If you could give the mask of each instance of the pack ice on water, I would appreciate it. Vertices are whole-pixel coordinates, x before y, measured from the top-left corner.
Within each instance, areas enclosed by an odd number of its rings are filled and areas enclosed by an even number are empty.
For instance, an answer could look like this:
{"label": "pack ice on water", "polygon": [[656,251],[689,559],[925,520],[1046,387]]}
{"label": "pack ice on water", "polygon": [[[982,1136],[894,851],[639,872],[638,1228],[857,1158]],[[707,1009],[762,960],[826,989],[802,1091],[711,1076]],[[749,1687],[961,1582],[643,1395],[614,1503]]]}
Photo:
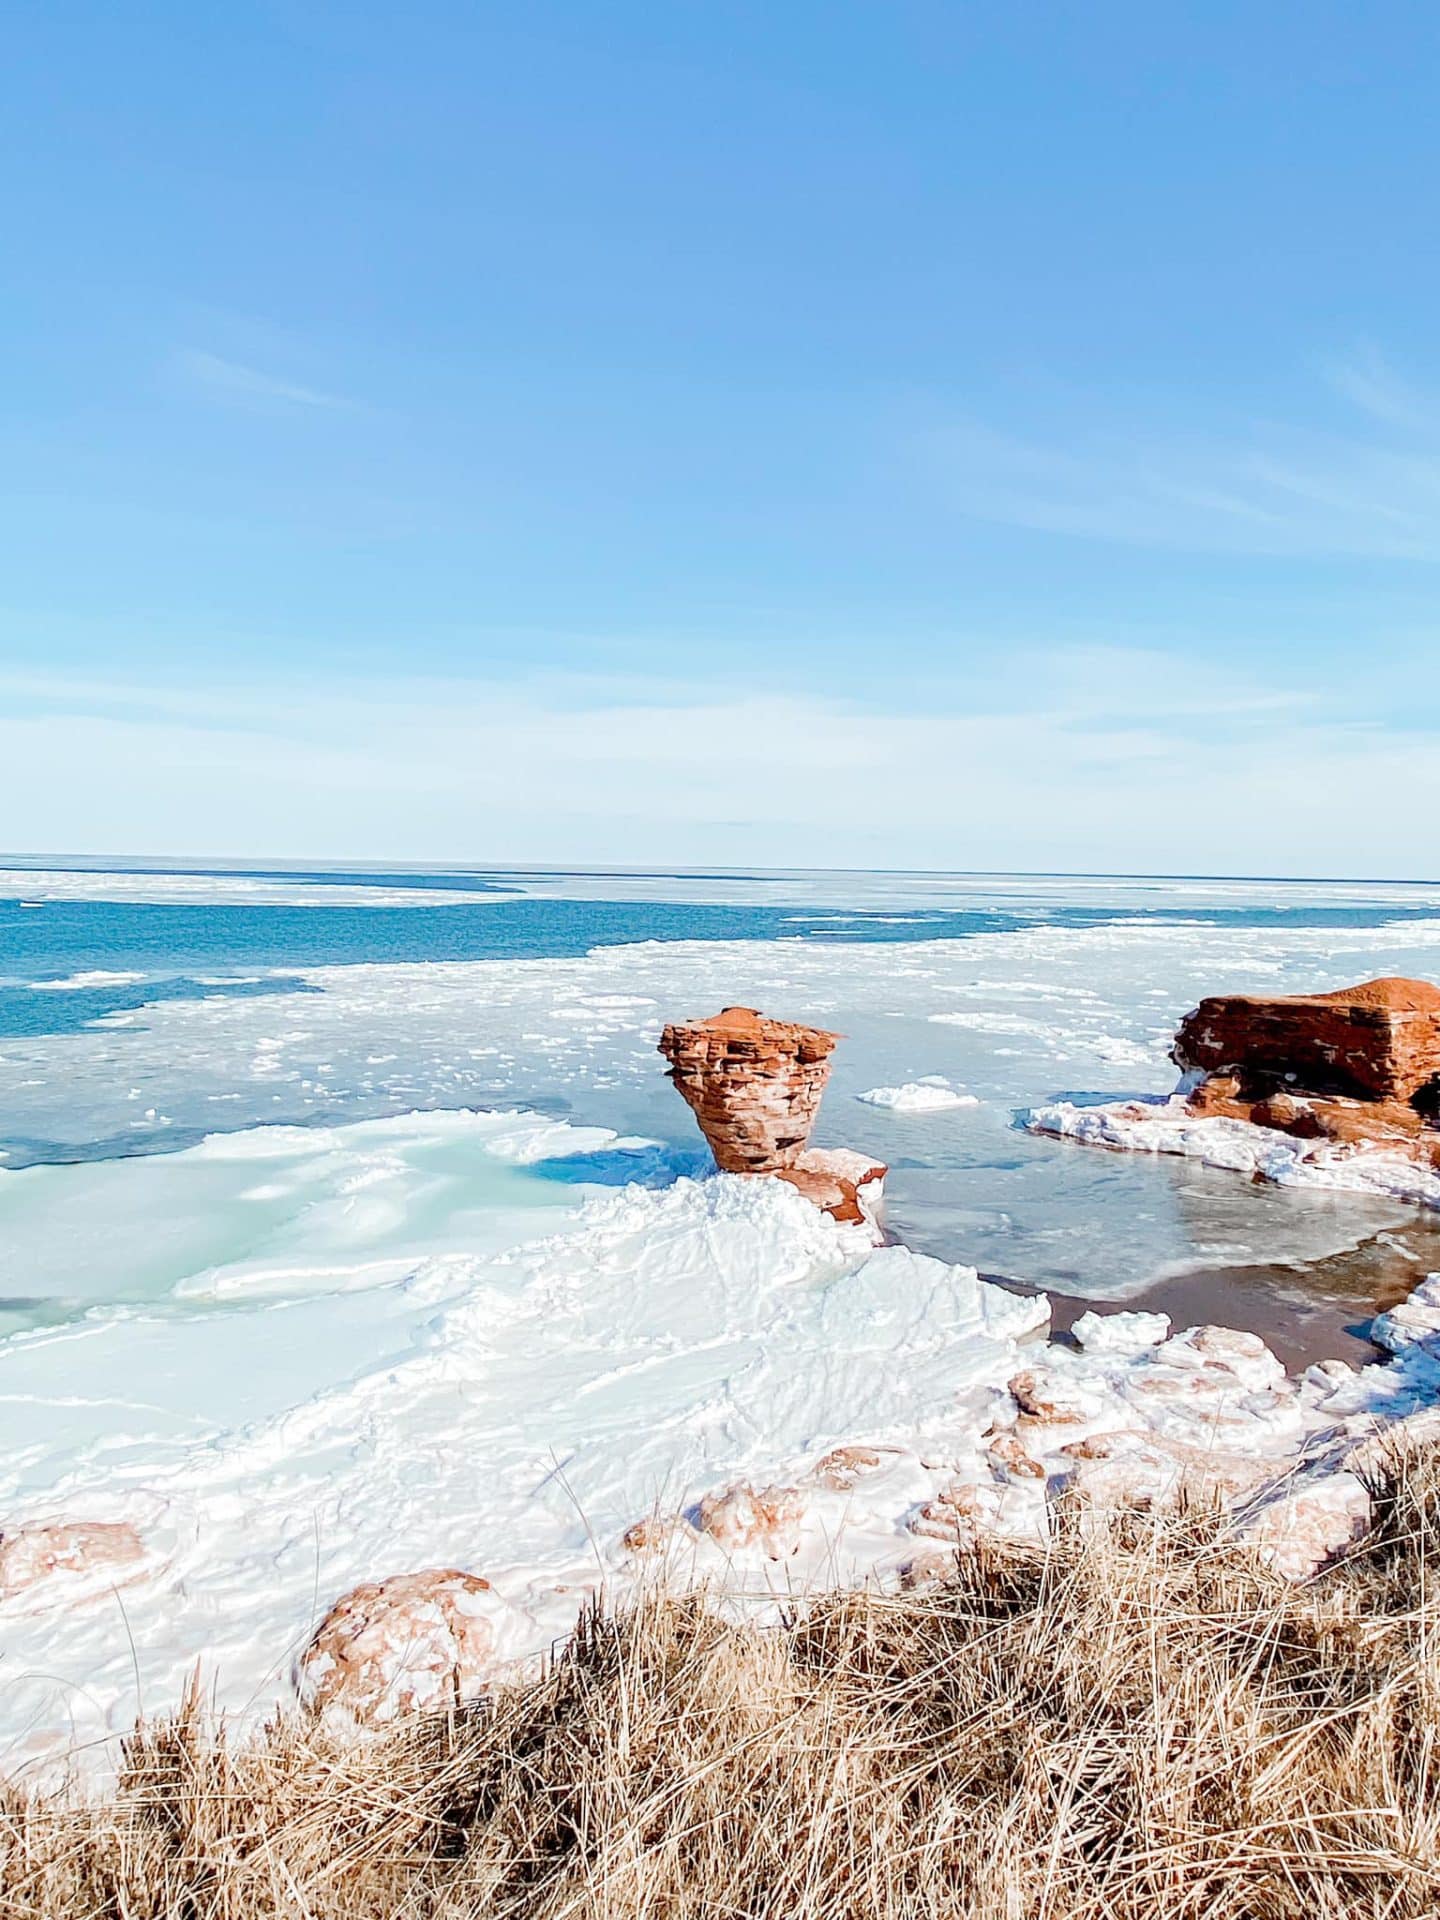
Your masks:
{"label": "pack ice on water", "polygon": [[[1,1709],[12,1756],[68,1727],[84,1739],[124,1725],[140,1703],[173,1699],[198,1654],[231,1709],[284,1692],[288,1663],[314,1626],[315,1609],[361,1579],[453,1562],[483,1570],[508,1606],[508,1655],[538,1652],[571,1626],[578,1599],[612,1565],[625,1527],[652,1509],[855,1433],[897,1436],[955,1424],[964,1390],[1001,1381],[1044,1308],[981,1284],[972,1270],[872,1246],[776,1182],[678,1176],[647,1144],[529,1116],[446,1112],[319,1129],[261,1128],[134,1163],[122,1204],[112,1163],[0,1173],[0,1211],[18,1264],[61,1266],[108,1243],[111,1297],[66,1322],[15,1335],[0,1348],[0,1504],[9,1528],[52,1517],[134,1523],[153,1556],[122,1597],[11,1614]],[[64,1259],[45,1246],[52,1221],[68,1222]]]}
{"label": "pack ice on water", "polygon": [[[1314,1258],[1389,1231],[1403,1243],[1414,1216],[1403,1196],[1259,1188],[1189,1163],[1082,1153],[1017,1129],[1025,1109],[1169,1091],[1168,1042],[1180,1013],[1215,986],[1329,988],[1371,972],[1440,972],[1440,896],[1398,890],[1292,890],[1286,900],[1344,909],[1331,925],[1288,924],[1243,887],[950,880],[586,876],[513,881],[536,898],[773,899],[827,937],[636,940],[571,956],[267,967],[238,949],[179,997],[150,999],[133,957],[101,954],[10,978],[56,1027],[0,1036],[0,1234],[8,1256],[0,1313],[0,1529],[54,1517],[133,1521],[148,1555],[118,1589],[40,1612],[7,1601],[0,1727],[9,1759],[117,1729],[176,1698],[197,1654],[234,1709],[284,1696],[293,1657],[327,1604],[354,1582],[441,1564],[483,1572],[504,1602],[503,1651],[530,1655],[568,1629],[584,1591],[625,1574],[624,1529],[657,1506],[674,1513],[718,1485],[804,1473],[827,1448],[857,1439],[895,1450],[884,1495],[844,1495],[800,1557],[773,1569],[779,1584],[914,1551],[898,1519],[936,1494],[919,1460],[970,1458],[992,1401],[1043,1324],[1043,1304],[980,1282],[976,1268],[1116,1302],[1192,1259]],[[712,1177],[654,1050],[663,1020],[739,1001],[845,1032],[817,1137],[892,1161],[891,1207],[913,1243],[877,1251],[780,1185]],[[226,907],[264,899],[319,915],[344,899],[334,886],[250,877],[20,874],[0,894],[44,901],[27,926],[76,902]],[[937,939],[936,915],[997,899],[1026,925]],[[125,1004],[86,1023],[64,1011],[112,988]],[[1154,902],[1224,914],[1228,919],[1146,917]],[[854,937],[860,912],[888,923],[884,945]],[[459,896],[422,889],[429,922]],[[1149,1361],[1112,1352],[1111,1372]]]}

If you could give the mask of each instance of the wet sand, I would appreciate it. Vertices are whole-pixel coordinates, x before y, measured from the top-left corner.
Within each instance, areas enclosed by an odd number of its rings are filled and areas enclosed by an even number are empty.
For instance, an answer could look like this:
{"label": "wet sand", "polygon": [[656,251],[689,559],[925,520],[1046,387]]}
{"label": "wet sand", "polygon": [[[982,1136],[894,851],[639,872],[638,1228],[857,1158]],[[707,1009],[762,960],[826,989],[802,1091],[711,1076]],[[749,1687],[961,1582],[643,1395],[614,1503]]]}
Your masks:
{"label": "wet sand", "polygon": [[[1367,1338],[1371,1318],[1405,1297],[1428,1273],[1440,1271],[1440,1225],[1419,1216],[1403,1229],[1383,1231],[1352,1250],[1315,1261],[1241,1265],[1199,1265],[1171,1275],[1144,1292],[1113,1301],[1079,1297],[1047,1289],[1053,1306],[1053,1331],[1063,1336],[1084,1311],[1109,1307],[1168,1313],[1175,1328],[1198,1324],[1219,1324],[1260,1334],[1292,1373],[1320,1359],[1339,1358],[1358,1366],[1386,1356]],[[982,1277],[1028,1295],[1041,1291],[1006,1274],[987,1273]]]}

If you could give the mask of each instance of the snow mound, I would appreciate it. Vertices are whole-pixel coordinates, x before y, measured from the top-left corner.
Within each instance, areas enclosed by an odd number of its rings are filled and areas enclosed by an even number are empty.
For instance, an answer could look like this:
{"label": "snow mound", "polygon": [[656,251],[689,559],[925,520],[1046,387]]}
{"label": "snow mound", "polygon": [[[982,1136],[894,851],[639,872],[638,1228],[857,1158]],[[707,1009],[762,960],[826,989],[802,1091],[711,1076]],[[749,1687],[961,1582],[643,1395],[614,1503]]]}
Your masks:
{"label": "snow mound", "polygon": [[[676,1511],[713,1487],[788,1473],[860,1432],[868,1445],[967,1452],[976,1421],[1019,1364],[1019,1342],[1044,1327],[1049,1303],[987,1285],[972,1268],[874,1244],[869,1228],[839,1225],[782,1181],[667,1175],[643,1143],[535,1114],[447,1111],[324,1127],[265,1127],[216,1136],[174,1155],[0,1172],[0,1202],[17,1256],[62,1288],[82,1269],[109,1280],[84,1317],[0,1342],[0,1510],[10,1531],[60,1522],[132,1527],[143,1544],[124,1609],[45,1605],[0,1601],[7,1651],[21,1677],[0,1698],[0,1740],[71,1727],[92,1738],[130,1724],[138,1656],[146,1698],[175,1698],[202,1654],[227,1708],[264,1707],[283,1684],[283,1655],[312,1631],[316,1605],[388,1576],[447,1568],[488,1581],[497,1596],[495,1662],[530,1659],[570,1631],[584,1595],[628,1566],[621,1536],[650,1510]],[[908,1450],[902,1471],[863,1502],[832,1495],[801,1526],[805,1578],[861,1577],[879,1558],[909,1551],[898,1517],[933,1484]],[[722,1544],[707,1538],[702,1576],[726,1571]],[[56,1675],[85,1673],[83,1700]]]}
{"label": "snow mound", "polygon": [[1171,1325],[1170,1317],[1164,1313],[1123,1310],[1100,1313],[1090,1309],[1076,1318],[1071,1330],[1083,1350],[1090,1355],[1137,1355],[1159,1347],[1169,1336]]}
{"label": "snow mound", "polygon": [[921,1081],[907,1082],[897,1086],[881,1086],[860,1093],[855,1097],[863,1103],[897,1112],[916,1113],[935,1112],[979,1105],[976,1096],[956,1089],[943,1079],[933,1077]]}

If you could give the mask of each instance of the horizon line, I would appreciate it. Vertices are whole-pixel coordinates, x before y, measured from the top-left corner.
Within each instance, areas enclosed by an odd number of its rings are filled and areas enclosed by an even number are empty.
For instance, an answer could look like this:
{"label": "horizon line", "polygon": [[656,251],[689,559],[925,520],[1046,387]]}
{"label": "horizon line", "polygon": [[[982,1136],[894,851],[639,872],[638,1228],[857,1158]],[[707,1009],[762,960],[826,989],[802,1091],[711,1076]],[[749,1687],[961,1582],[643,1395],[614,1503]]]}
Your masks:
{"label": "horizon line", "polygon": [[1440,878],[1428,877],[1181,872],[1104,869],[976,869],[815,866],[725,866],[711,861],[697,865],[651,864],[453,863],[404,859],[380,860],[338,859],[330,857],[126,854],[24,853],[0,851],[0,871],[128,872],[187,871],[198,873],[320,870],[325,872],[374,873],[391,872],[478,877],[488,874],[630,878],[739,879],[749,877],[832,876],[935,879],[1157,880],[1295,886],[1333,885],[1425,887],[1440,886]]}

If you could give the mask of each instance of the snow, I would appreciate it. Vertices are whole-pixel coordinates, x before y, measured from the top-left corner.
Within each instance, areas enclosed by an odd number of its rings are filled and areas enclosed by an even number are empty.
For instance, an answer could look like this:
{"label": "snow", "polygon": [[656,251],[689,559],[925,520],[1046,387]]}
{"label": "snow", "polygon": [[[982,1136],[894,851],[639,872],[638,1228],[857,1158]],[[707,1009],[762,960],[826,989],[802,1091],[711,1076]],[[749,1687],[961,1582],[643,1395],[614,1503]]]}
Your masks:
{"label": "snow", "polygon": [[[107,1587],[78,1605],[4,1604],[0,1753],[10,1759],[127,1726],[139,1699],[151,1708],[176,1698],[197,1655],[237,1713],[289,1696],[289,1665],[320,1613],[354,1582],[446,1564],[495,1582],[505,1659],[530,1659],[565,1631],[600,1580],[621,1596],[651,1563],[625,1532],[653,1511],[680,1576],[727,1580],[757,1598],[898,1569],[979,1523],[1038,1539],[1049,1492],[1068,1484],[1098,1503],[1173,1486],[1195,1460],[1244,1488],[1305,1462],[1303,1519],[1261,1502],[1254,1539],[1289,1570],[1356,1521],[1346,1448],[1440,1401],[1440,1301],[1424,1288],[1380,1322],[1395,1359],[1360,1371],[1332,1365],[1286,1381],[1272,1357],[1126,1310],[1082,1314],[1075,1349],[1044,1344],[1047,1302],[980,1282],[976,1265],[1114,1301],[1206,1246],[1207,1259],[1313,1257],[1412,1221],[1420,1171],[1181,1117],[1159,1092],[1175,1018],[1215,985],[1326,988],[1375,972],[1434,973],[1440,920],[1386,924],[1279,929],[1147,920],[874,945],[847,941],[641,942],[573,957],[322,967],[298,974],[309,992],[151,1004],[121,1025],[0,1041],[0,1119],[15,1160],[41,1149],[80,1162],[0,1168],[0,1240],[8,1253],[0,1360],[0,1521],[133,1522],[147,1551],[119,1606]],[[715,1177],[654,1051],[663,1018],[739,1001],[845,1031],[817,1140],[929,1173],[953,1194],[945,1260],[837,1227],[782,1184]],[[981,884],[877,878],[870,903],[968,903]],[[1078,1155],[1011,1124],[1019,1106],[1050,1134],[1145,1150],[1126,1159]],[[980,1102],[962,1126],[898,1126],[945,1091]],[[1135,903],[1253,899],[1242,887],[1134,887]],[[1173,1180],[1188,1155],[1264,1181]],[[1062,1418],[1027,1412],[1008,1385],[1026,1371]],[[660,881],[585,881],[594,898],[642,897]],[[1005,897],[1043,913],[1056,885],[1012,881]],[[824,893],[813,876],[799,891],[728,892],[800,903]],[[84,1160],[113,1141],[180,1150]],[[666,897],[726,896],[723,876]],[[923,1106],[878,1104],[923,1088]]]}
{"label": "snow", "polygon": [[1410,1293],[1407,1299],[1378,1316],[1372,1325],[1371,1335],[1379,1344],[1396,1353],[1440,1339],[1440,1274],[1430,1276]]}
{"label": "snow", "polygon": [[[1283,1571],[1304,1571],[1359,1523],[1346,1454],[1385,1419],[1440,1400],[1440,1277],[1421,1288],[1388,1367],[1316,1369],[1294,1382],[1258,1338],[1127,1311],[1082,1315],[1075,1349],[1045,1343],[1049,1302],[982,1282],[975,1271],[838,1225],[781,1182],[687,1174],[651,1143],[520,1111],[416,1113],[334,1127],[254,1128],[163,1157],[0,1172],[0,1219],[17,1263],[61,1279],[99,1265],[110,1285],[82,1314],[0,1343],[0,1506],[9,1529],[57,1521],[133,1525],[146,1548],[118,1607],[108,1586],[68,1585],[64,1605],[32,1590],[0,1605],[7,1648],[0,1749],[13,1764],[72,1734],[85,1741],[123,1730],[141,1700],[174,1700],[197,1656],[227,1710],[256,1713],[289,1694],[292,1661],[331,1602],[359,1581],[457,1564],[493,1582],[499,1664],[530,1661],[569,1629],[581,1600],[602,1582],[622,1596],[661,1553],[675,1578],[719,1582],[734,1603],[765,1612],[805,1585],[896,1574],[919,1553],[978,1527],[1043,1538],[1049,1488],[1071,1483],[1091,1503],[1162,1496],[1194,1468],[1256,1501],[1252,1539]],[[1265,1490],[1322,1440],[1289,1505]],[[667,1517],[647,1547],[630,1530],[650,1514]]]}
{"label": "snow", "polygon": [[1091,1310],[1077,1317],[1070,1330],[1086,1353],[1133,1355],[1158,1347],[1168,1336],[1171,1323],[1169,1317],[1162,1313],[1127,1311],[1101,1313]]}
{"label": "snow", "polygon": [[919,1081],[907,1082],[897,1086],[881,1086],[859,1093],[854,1097],[866,1104],[898,1112],[913,1113],[937,1112],[979,1105],[978,1098],[972,1094],[957,1090],[941,1077],[933,1076]]}
{"label": "snow", "polygon": [[144,979],[144,974],[134,971],[97,969],[77,973],[63,978],[28,982],[31,991],[80,991],[95,988],[131,984]]}
{"label": "snow", "polygon": [[1033,1108],[1026,1122],[1033,1131],[1120,1151],[1180,1156],[1280,1187],[1326,1189],[1370,1195],[1440,1210],[1440,1172],[1396,1150],[1301,1139],[1234,1118],[1194,1116],[1181,1095],[1083,1106],[1065,1100]]}
{"label": "snow", "polygon": [[[964,1395],[1001,1389],[1023,1339],[1046,1322],[1047,1304],[982,1284],[973,1270],[891,1247],[876,1253],[865,1230],[840,1227],[781,1182],[678,1177],[646,1143],[525,1114],[433,1113],[331,1128],[262,1128],[136,1161],[0,1172],[0,1213],[12,1258],[37,1276],[103,1270],[109,1287],[78,1319],[34,1327],[0,1345],[0,1506],[8,1528],[55,1519],[135,1523],[151,1557],[120,1611],[105,1598],[53,1611],[6,1607],[7,1680],[0,1722],[21,1752],[69,1724],[85,1736],[125,1726],[135,1707],[135,1658],[145,1699],[173,1698],[191,1661],[203,1653],[225,1704],[237,1709],[285,1693],[284,1662],[323,1606],[359,1580],[457,1560],[490,1578],[507,1603],[508,1657],[536,1653],[572,1623],[577,1594],[620,1567],[623,1530],[653,1507],[846,1439],[955,1434]],[[636,1155],[658,1185],[608,1185],[625,1155]]]}

